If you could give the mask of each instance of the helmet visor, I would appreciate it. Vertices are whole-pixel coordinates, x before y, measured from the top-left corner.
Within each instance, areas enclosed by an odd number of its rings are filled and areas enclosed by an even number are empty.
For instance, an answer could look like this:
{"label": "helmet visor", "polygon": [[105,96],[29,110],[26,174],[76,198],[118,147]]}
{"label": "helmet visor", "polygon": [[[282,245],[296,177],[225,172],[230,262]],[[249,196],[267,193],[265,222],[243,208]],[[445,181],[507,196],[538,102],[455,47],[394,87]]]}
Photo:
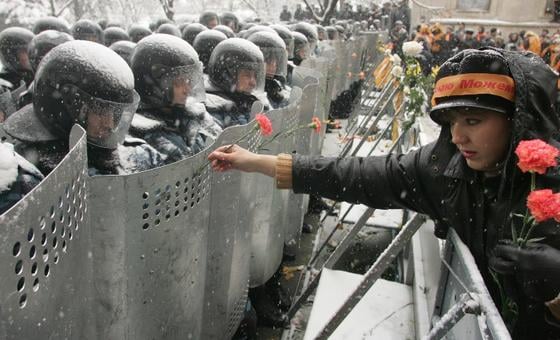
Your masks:
{"label": "helmet visor", "polygon": [[203,102],[205,99],[205,91],[203,78],[202,63],[198,62],[197,63],[189,65],[171,68],[164,66],[165,70],[161,76],[161,86],[165,93],[169,94],[169,99],[173,105],[184,105],[188,102],[190,103]]}
{"label": "helmet visor", "polygon": [[263,63],[253,62],[240,62],[235,65],[236,69],[235,76],[235,80],[233,86],[233,92],[237,92],[256,95],[264,92],[265,78],[265,66]]}
{"label": "helmet visor", "polygon": [[[127,133],[134,114],[136,111],[140,98],[134,90],[132,103],[122,103],[104,100],[100,98],[94,97],[72,85],[65,85],[68,90],[64,97],[68,97],[70,105],[76,109],[77,114],[74,118],[75,122],[81,125],[87,132],[88,143],[102,148],[115,149],[124,139]],[[70,109],[71,113],[74,110]]]}
{"label": "helmet visor", "polygon": [[287,53],[286,49],[282,48],[274,47],[261,47],[265,62],[265,66],[266,76],[270,78],[274,76],[287,76]]}
{"label": "helmet visor", "polygon": [[293,37],[292,39],[288,39],[284,40],[284,41],[286,45],[286,49],[288,56],[289,59],[292,59],[294,54],[294,42]]}

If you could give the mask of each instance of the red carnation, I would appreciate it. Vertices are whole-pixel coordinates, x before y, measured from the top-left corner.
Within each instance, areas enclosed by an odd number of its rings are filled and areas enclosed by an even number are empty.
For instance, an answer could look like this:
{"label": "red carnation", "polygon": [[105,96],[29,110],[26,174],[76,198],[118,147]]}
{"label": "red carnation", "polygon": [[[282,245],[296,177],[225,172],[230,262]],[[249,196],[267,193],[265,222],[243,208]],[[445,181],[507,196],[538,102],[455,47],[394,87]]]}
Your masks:
{"label": "red carnation", "polygon": [[319,118],[315,116],[314,116],[310,125],[311,129],[312,127],[316,133],[319,133],[321,129],[321,122]]}
{"label": "red carnation", "polygon": [[533,139],[535,140],[521,141],[517,147],[515,152],[519,159],[518,166],[523,172],[535,172],[543,175],[548,167],[552,167],[557,165],[557,161],[556,158],[560,155],[560,151],[556,148],[538,139]]}
{"label": "red carnation", "polygon": [[255,119],[257,122],[260,128],[262,135],[267,136],[271,135],[273,131],[272,125],[268,117],[263,114],[256,114]]}
{"label": "red carnation", "polygon": [[536,190],[529,193],[527,200],[527,206],[529,209],[536,222],[541,222],[553,218],[557,220],[560,219],[560,194],[555,194],[549,189],[545,189],[541,190]]}

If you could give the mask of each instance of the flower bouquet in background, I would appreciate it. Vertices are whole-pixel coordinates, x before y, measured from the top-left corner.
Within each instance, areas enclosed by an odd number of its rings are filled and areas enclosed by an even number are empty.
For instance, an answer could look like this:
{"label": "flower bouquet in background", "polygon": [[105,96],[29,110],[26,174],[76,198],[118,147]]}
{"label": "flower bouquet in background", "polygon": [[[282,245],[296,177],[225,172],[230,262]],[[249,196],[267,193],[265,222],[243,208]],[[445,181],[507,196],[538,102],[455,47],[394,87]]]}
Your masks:
{"label": "flower bouquet in background", "polygon": [[[518,158],[517,166],[524,173],[530,173],[531,178],[530,191],[527,197],[527,209],[525,214],[511,213],[511,244],[517,247],[524,248],[532,243],[540,241],[545,238],[532,238],[533,233],[540,223],[553,219],[560,223],[560,193],[555,193],[550,189],[536,189],[536,173],[544,175],[548,168],[557,166],[557,158],[560,154],[558,149],[539,139],[520,141],[515,151]],[[512,298],[513,294],[509,294],[504,287],[509,286],[516,280],[512,277],[500,275],[491,269],[490,272],[495,282],[497,283],[502,304],[501,314],[506,324],[511,328],[517,320],[520,311],[517,304]],[[516,218],[521,220],[521,226],[515,222]]]}

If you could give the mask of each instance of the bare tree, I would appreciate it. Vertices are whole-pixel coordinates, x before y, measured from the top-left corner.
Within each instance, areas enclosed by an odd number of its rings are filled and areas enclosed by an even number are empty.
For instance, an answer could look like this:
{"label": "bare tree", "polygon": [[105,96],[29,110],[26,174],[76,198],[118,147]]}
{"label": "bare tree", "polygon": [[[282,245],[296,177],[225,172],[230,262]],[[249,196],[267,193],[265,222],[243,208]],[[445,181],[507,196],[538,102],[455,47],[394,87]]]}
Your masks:
{"label": "bare tree", "polygon": [[318,6],[318,10],[311,5],[308,0],[304,0],[304,2],[311,13],[313,18],[319,23],[326,25],[334,14],[338,1],[339,0],[317,0]]}
{"label": "bare tree", "polygon": [[165,14],[168,19],[173,20],[174,14],[175,14],[174,7],[174,0],[160,0],[160,2],[163,8]]}

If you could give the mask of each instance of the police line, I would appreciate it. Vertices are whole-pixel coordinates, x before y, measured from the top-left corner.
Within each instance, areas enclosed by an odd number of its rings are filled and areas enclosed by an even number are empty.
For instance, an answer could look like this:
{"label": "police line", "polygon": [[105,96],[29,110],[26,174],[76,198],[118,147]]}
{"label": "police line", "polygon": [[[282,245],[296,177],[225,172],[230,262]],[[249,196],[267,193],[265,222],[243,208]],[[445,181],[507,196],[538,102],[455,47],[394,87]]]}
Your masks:
{"label": "police line", "polygon": [[[163,167],[131,175],[87,177],[87,139],[83,129],[75,125],[70,136],[70,151],[54,171],[26,197],[0,217],[0,338],[137,339],[169,338],[217,339],[231,338],[243,317],[249,287],[261,285],[272,276],[280,264],[284,244],[297,244],[305,211],[306,196],[275,189],[270,180],[262,176],[233,172],[224,174],[212,172],[207,165],[207,156],[216,147],[233,142],[246,135],[241,144],[251,150],[274,154],[281,152],[320,154],[325,126],[318,135],[309,129],[267,145],[265,150],[258,150],[263,137],[249,125],[227,128],[210,147],[197,155]],[[275,129],[287,129],[310,122],[312,117],[327,119],[330,101],[359,79],[354,75],[366,66],[367,54],[376,54],[374,36],[370,33],[344,45],[333,44],[335,58],[315,57],[294,70],[294,86],[288,107],[267,112]]]}

